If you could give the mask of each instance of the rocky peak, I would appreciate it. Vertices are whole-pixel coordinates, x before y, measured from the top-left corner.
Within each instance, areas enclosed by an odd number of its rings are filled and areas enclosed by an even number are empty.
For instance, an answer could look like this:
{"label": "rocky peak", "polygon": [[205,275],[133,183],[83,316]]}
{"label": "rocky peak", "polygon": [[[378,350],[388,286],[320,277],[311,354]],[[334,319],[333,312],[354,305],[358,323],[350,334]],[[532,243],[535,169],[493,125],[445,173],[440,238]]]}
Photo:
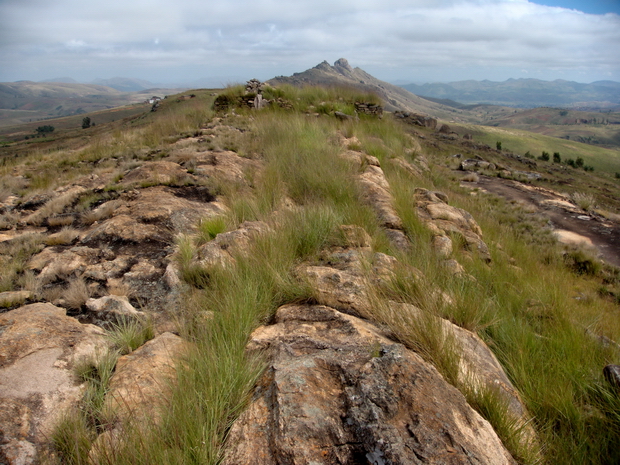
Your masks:
{"label": "rocky peak", "polygon": [[353,73],[353,69],[345,58],[339,58],[334,64],[334,68],[339,72],[344,75],[348,75],[352,73]]}
{"label": "rocky peak", "polygon": [[331,71],[332,69],[331,65],[326,61],[324,61],[322,62],[313,68],[315,69],[323,71]]}

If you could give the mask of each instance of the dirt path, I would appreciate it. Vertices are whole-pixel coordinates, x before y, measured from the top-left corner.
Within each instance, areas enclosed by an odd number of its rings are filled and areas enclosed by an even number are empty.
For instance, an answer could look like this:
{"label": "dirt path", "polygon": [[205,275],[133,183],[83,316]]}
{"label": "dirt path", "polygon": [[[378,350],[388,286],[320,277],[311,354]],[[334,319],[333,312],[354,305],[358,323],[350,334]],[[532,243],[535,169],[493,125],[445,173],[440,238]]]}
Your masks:
{"label": "dirt path", "polygon": [[595,214],[586,212],[567,201],[566,197],[549,189],[531,186],[514,181],[484,176],[480,176],[477,186],[490,192],[501,196],[509,200],[514,200],[529,208],[533,209],[549,218],[554,228],[559,232],[563,230],[587,238],[597,248],[600,258],[613,265],[620,267],[620,225]]}

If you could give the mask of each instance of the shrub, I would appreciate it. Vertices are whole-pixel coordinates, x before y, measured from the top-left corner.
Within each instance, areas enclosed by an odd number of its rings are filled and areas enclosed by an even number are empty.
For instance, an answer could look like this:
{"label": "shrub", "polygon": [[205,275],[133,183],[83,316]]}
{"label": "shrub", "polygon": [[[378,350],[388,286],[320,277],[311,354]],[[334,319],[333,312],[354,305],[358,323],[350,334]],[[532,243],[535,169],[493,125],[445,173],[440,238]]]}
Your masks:
{"label": "shrub", "polygon": [[541,155],[541,156],[538,157],[538,159],[544,161],[548,161],[550,160],[550,156],[548,152],[544,151],[543,151]]}
{"label": "shrub", "polygon": [[561,157],[559,152],[554,152],[553,155],[553,162],[556,163],[561,163]]}
{"label": "shrub", "polygon": [[496,145],[497,150],[501,151],[502,149],[502,142],[497,140]]}
{"label": "shrub", "polygon": [[583,275],[596,276],[601,271],[602,266],[599,260],[588,251],[582,248],[579,248],[566,252],[564,256],[564,261],[567,267],[575,273],[579,275]]}

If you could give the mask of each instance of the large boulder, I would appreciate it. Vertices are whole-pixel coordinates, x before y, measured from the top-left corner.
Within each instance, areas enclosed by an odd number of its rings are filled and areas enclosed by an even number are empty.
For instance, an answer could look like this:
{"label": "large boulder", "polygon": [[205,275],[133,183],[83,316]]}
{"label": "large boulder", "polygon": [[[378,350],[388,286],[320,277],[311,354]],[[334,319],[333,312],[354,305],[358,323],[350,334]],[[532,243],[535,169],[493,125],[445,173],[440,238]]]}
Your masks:
{"label": "large boulder", "polygon": [[0,315],[0,463],[14,465],[24,465],[36,463],[36,456],[45,450],[53,429],[65,411],[78,403],[82,396],[83,388],[78,382],[72,372],[75,363],[83,358],[90,357],[99,350],[106,351],[108,346],[101,329],[95,326],[80,324],[76,319],[66,316],[65,310],[47,303],[38,303],[21,307]]}
{"label": "large boulder", "polygon": [[268,369],[258,383],[249,407],[234,424],[229,435],[225,465],[252,464],[270,465],[290,463],[319,464],[369,463],[378,464],[515,464],[488,422],[472,409],[461,394],[444,380],[435,368],[425,362],[415,353],[392,341],[376,327],[365,321],[324,306],[288,305],[278,309],[274,325],[260,327],[251,335],[248,351],[266,351],[270,357]]}

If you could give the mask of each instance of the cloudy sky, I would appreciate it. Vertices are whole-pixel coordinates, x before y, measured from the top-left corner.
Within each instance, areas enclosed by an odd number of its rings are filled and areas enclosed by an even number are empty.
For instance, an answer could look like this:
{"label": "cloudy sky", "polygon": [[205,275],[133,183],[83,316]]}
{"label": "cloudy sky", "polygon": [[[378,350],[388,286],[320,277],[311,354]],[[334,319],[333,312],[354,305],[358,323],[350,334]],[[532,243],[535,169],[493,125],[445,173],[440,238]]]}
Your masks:
{"label": "cloudy sky", "polygon": [[341,57],[379,78],[392,82],[445,82],[469,79],[501,81],[510,78],[529,77],[548,80],[563,79],[586,82],[606,79],[620,81],[620,0],[384,0],[113,0],[99,1],[77,0],[0,0],[0,81],[37,80],[68,76],[82,82],[118,76],[138,78],[160,83],[186,83],[206,78],[214,85],[256,78],[263,79],[305,70],[325,60],[331,63]]}

